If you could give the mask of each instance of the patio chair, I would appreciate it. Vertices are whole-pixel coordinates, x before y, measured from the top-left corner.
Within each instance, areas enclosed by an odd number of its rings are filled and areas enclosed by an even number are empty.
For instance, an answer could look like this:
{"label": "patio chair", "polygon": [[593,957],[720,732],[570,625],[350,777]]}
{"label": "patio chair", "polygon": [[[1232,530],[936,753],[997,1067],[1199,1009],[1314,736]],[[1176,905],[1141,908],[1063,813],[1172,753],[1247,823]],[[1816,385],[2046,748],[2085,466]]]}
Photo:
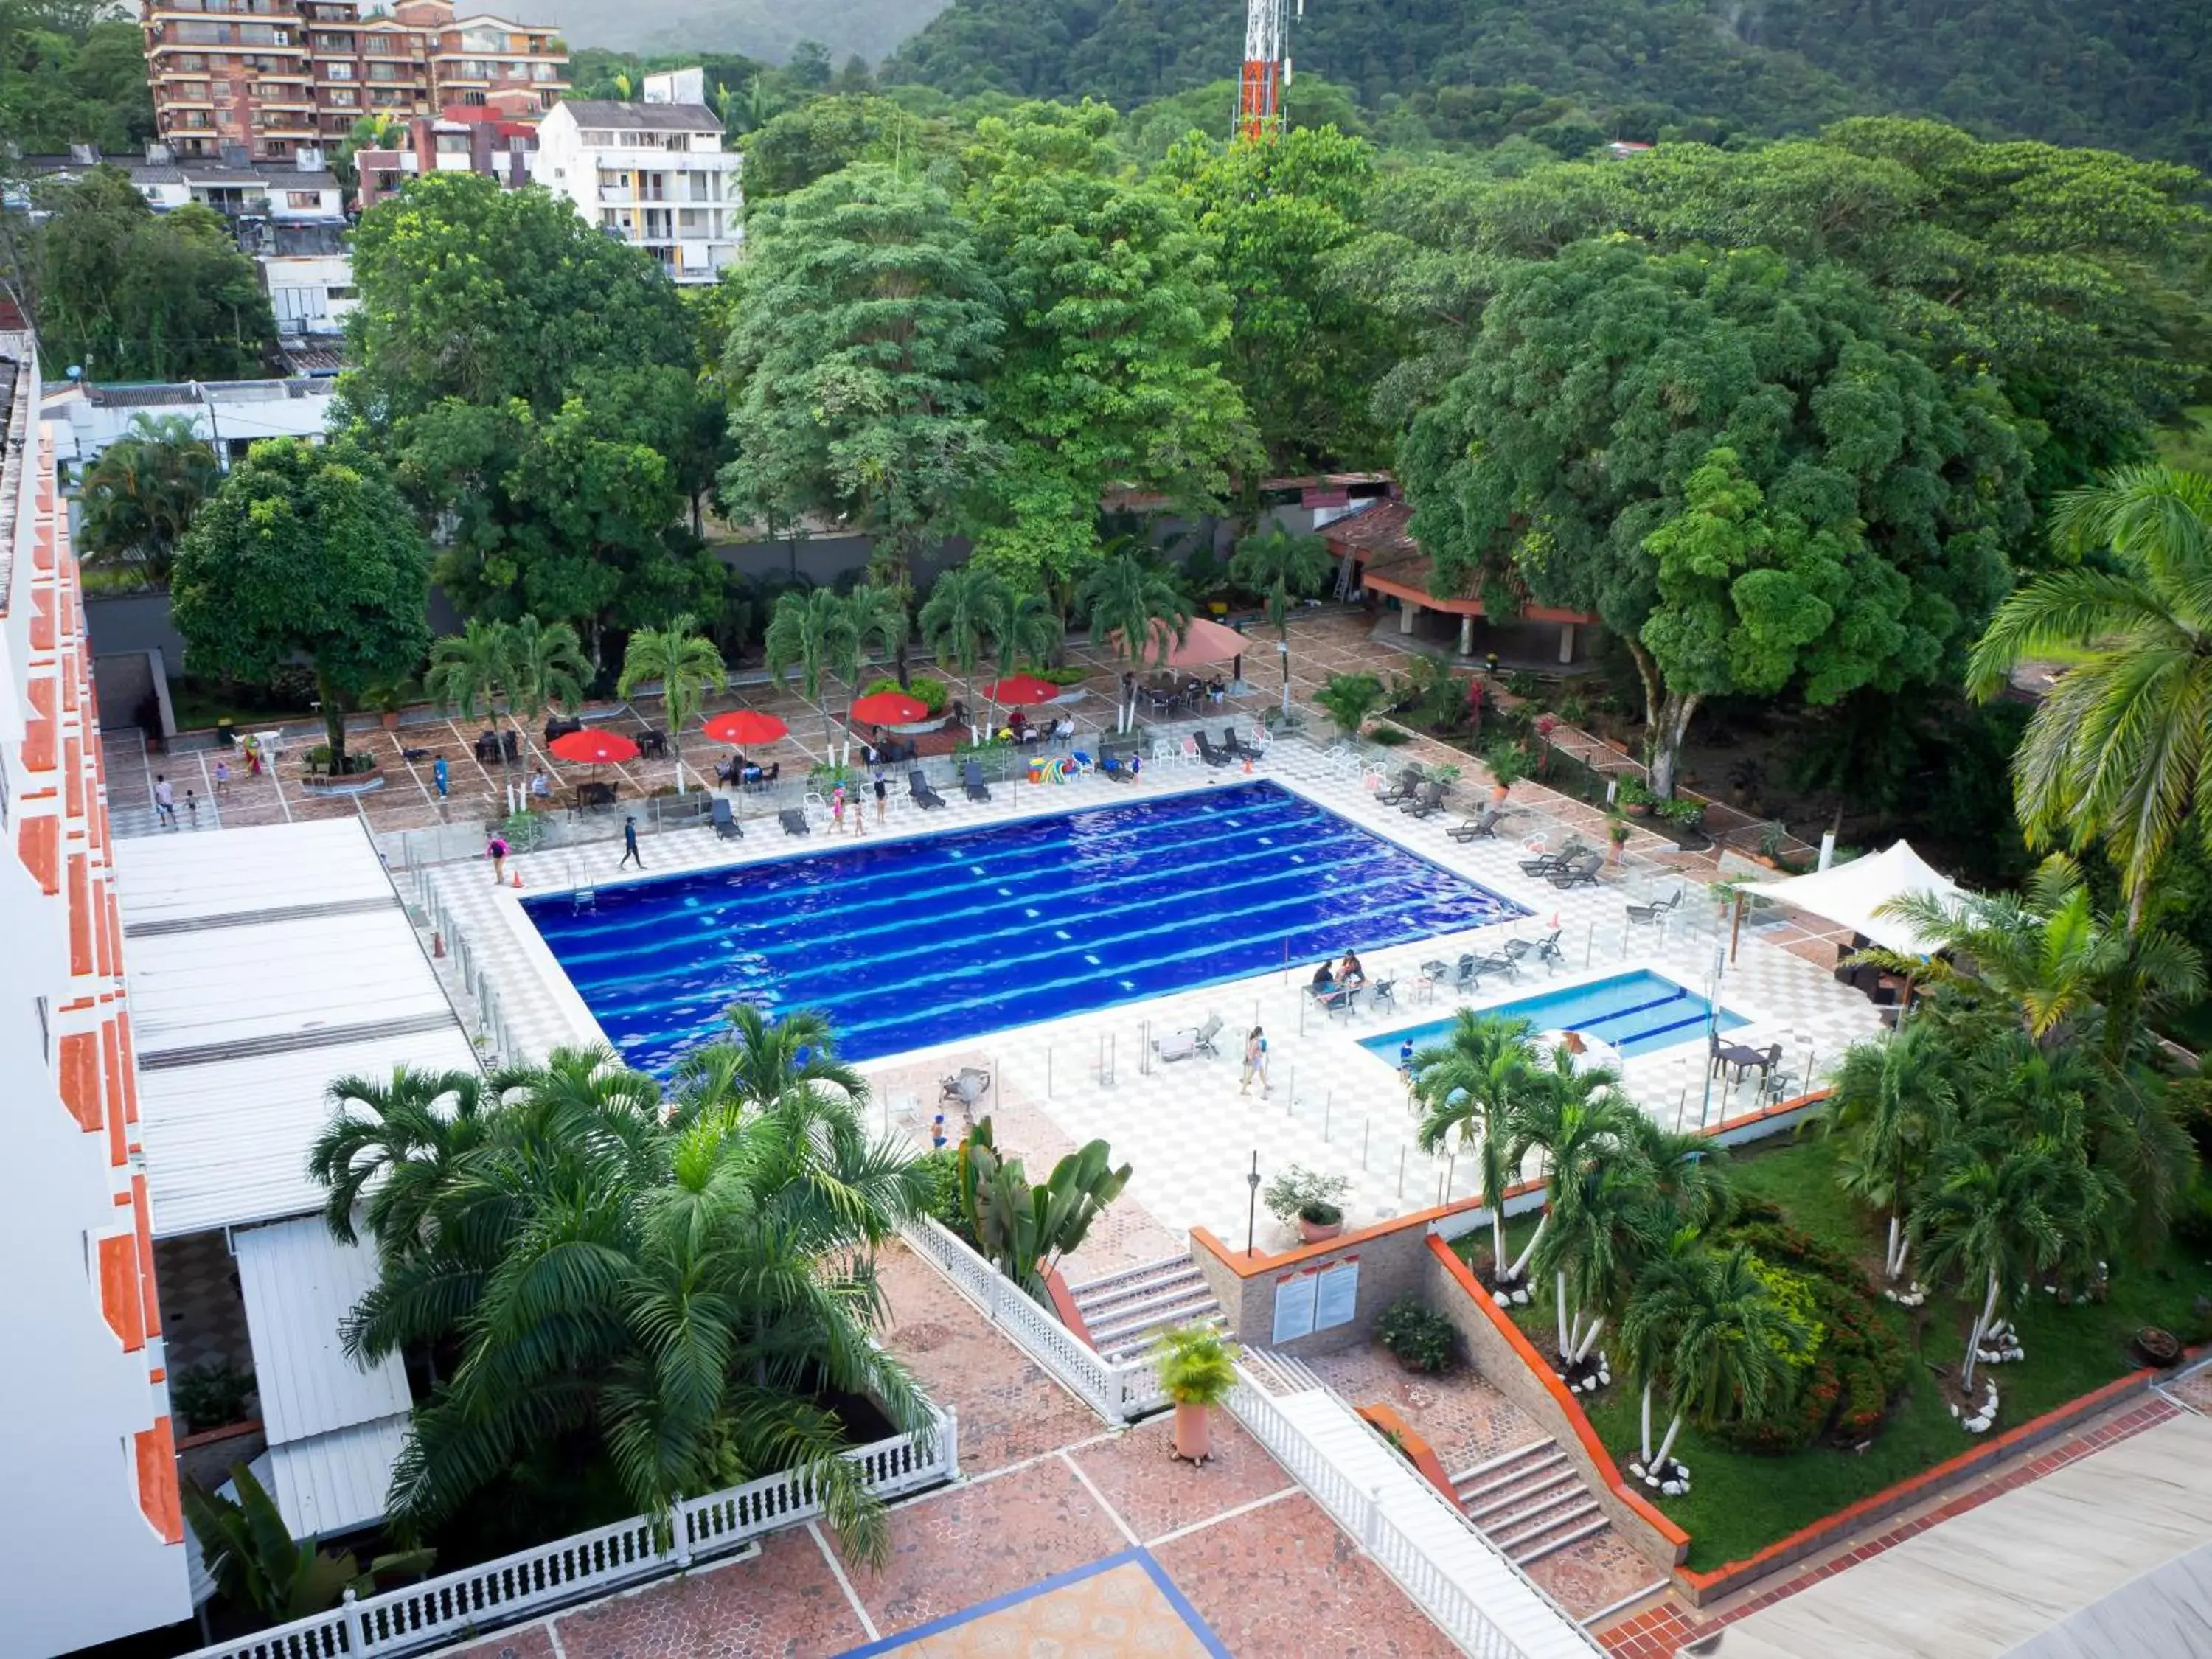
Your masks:
{"label": "patio chair", "polygon": [[1572,837],[1556,853],[1543,853],[1533,859],[1522,861],[1520,867],[1523,873],[1531,876],[1547,876],[1572,859],[1589,850],[1586,844],[1577,837]]}
{"label": "patio chair", "polygon": [[1447,830],[1453,840],[1465,843],[1478,838],[1495,838],[1498,823],[1503,815],[1501,809],[1494,805],[1485,808],[1478,817],[1469,818]]}
{"label": "patio chair", "polygon": [[1214,745],[1202,729],[1195,732],[1191,739],[1201,758],[1206,765],[1215,768],[1229,767],[1236,763],[1237,757],[1234,751],[1224,750]]}
{"label": "patio chair", "polygon": [[1139,775],[1131,763],[1119,757],[1109,755],[1101,762],[1100,769],[1109,779],[1121,783],[1135,783]]}
{"label": "patio chair", "polygon": [[1262,750],[1243,739],[1239,738],[1232,724],[1224,726],[1222,743],[1223,749],[1234,757],[1255,761],[1261,758]]}
{"label": "patio chair", "polygon": [[1562,930],[1555,929],[1544,939],[1534,941],[1514,939],[1507,939],[1502,947],[1504,954],[1516,963],[1530,957],[1544,962],[1553,971],[1565,964],[1565,959],[1559,944]]}
{"label": "patio chair", "polygon": [[1210,1058],[1218,1058],[1217,1041],[1224,1022],[1221,1016],[1214,1014],[1192,1033],[1195,1052]]}
{"label": "patio chair", "polygon": [[1170,738],[1160,737],[1153,739],[1152,758],[1154,764],[1165,767],[1180,763],[1182,757],[1180,751]]}
{"label": "patio chair", "polygon": [[944,798],[931,787],[923,772],[917,769],[909,774],[910,799],[925,810],[944,807],[946,804]]}
{"label": "patio chair", "polygon": [[1632,927],[1648,926],[1663,929],[1674,909],[1680,902],[1684,890],[1679,886],[1669,897],[1662,901],[1649,904],[1629,904],[1626,907],[1627,924]]}
{"label": "patio chair", "polygon": [[811,834],[811,828],[804,812],[799,809],[787,808],[778,811],[778,821],[787,836],[804,836]]}
{"label": "patio chair", "polygon": [[717,838],[742,838],[743,830],[734,817],[730,801],[726,798],[717,795],[712,800],[711,820]]}
{"label": "patio chair", "polygon": [[1353,1010],[1356,991],[1349,988],[1333,985],[1327,988],[1313,988],[1310,993],[1316,1005],[1328,1015],[1348,1018]]}
{"label": "patio chair", "polygon": [[1510,981],[1517,981],[1518,973],[1515,960],[1508,954],[1494,951],[1479,957],[1470,954],[1463,956],[1461,962],[1462,982],[1479,990],[1482,976],[1502,973]]}
{"label": "patio chair", "polygon": [[1417,818],[1425,818],[1441,811],[1448,786],[1443,782],[1431,781],[1422,785],[1417,797],[1401,805],[1401,811]]}
{"label": "patio chair", "polygon": [[1395,1012],[1397,1007],[1395,996],[1395,976],[1376,980],[1370,988],[1370,1012],[1379,1012],[1386,1008]]}
{"label": "patio chair", "polygon": [[1548,874],[1548,879],[1556,889],[1565,890],[1583,885],[1596,885],[1604,855],[1595,852],[1584,852],[1577,854]]}
{"label": "patio chair", "polygon": [[984,778],[980,763],[972,758],[965,763],[963,771],[963,784],[966,795],[970,800],[988,801],[992,799],[991,791]]}
{"label": "patio chair", "polygon": [[942,1079],[940,1091],[940,1104],[956,1105],[965,1114],[970,1114],[989,1091],[991,1085],[991,1073],[976,1067],[963,1067],[957,1074]]}
{"label": "patio chair", "polygon": [[1407,765],[1401,771],[1396,781],[1377,793],[1376,799],[1379,805],[1396,805],[1414,799],[1424,781],[1421,769],[1417,765]]}

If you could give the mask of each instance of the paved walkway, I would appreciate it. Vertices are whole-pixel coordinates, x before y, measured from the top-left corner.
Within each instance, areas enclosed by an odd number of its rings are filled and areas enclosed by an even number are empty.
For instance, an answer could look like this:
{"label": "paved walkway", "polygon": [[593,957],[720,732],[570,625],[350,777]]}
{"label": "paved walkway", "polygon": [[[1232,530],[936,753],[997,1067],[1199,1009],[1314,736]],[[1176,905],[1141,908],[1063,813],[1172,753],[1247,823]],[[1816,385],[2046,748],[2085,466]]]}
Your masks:
{"label": "paved walkway", "polygon": [[[895,1322],[884,1340],[959,1416],[963,1480],[899,1505],[891,1515],[890,1560],[875,1572],[846,1557],[817,1523],[767,1538],[757,1554],[520,1626],[456,1651],[468,1659],[732,1659],[762,1654],[795,1659],[842,1654],[981,1608],[1029,1606],[1041,1584],[1052,1597],[1032,1612],[1065,1627],[1047,1632],[1060,1648],[1006,1647],[1024,1621],[982,1622],[934,1635],[911,1652],[1135,1653],[1106,1626],[1134,1613],[1164,1625],[1170,1607],[1199,1650],[1254,1656],[1344,1655],[1354,1659],[1442,1659],[1457,1650],[1224,1412],[1213,1419],[1214,1462],[1200,1469],[1172,1461],[1167,1418],[1115,1434],[1020,1354],[925,1263],[896,1248],[881,1262]],[[1135,1579],[1166,1587],[1154,1603]],[[1103,1589],[1092,1583],[1133,1565]]]}

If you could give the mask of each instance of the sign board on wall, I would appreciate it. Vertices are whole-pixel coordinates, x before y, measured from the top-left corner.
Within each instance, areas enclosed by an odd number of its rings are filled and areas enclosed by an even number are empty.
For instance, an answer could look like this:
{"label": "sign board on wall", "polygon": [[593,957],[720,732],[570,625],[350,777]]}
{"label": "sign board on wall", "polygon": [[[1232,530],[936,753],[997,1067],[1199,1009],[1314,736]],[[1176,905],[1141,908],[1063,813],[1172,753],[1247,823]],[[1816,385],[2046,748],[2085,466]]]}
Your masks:
{"label": "sign board on wall", "polygon": [[1353,1319],[1358,1291],[1358,1259],[1355,1255],[1323,1267],[1284,1275],[1277,1282],[1272,1334],[1272,1345],[1279,1346],[1319,1331],[1350,1323]]}

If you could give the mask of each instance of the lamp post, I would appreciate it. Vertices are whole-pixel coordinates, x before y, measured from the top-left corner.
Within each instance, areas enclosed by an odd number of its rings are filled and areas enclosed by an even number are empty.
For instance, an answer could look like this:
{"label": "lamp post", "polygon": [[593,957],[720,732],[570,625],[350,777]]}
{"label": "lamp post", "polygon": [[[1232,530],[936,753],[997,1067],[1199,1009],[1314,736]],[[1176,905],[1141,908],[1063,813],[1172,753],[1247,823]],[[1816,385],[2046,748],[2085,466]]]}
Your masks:
{"label": "lamp post", "polygon": [[1261,1183],[1258,1168],[1258,1155],[1255,1148],[1252,1155],[1252,1167],[1246,1178],[1249,1190],[1248,1208],[1248,1237],[1246,1255],[1249,1258],[1254,1253],[1257,1195]]}

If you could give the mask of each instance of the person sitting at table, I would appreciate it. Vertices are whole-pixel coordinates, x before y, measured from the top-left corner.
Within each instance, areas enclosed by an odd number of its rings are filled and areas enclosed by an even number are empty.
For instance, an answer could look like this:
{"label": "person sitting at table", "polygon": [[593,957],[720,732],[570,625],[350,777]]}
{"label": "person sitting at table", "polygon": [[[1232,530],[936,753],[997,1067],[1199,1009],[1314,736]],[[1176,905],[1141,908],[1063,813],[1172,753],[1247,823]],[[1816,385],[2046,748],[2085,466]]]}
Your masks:
{"label": "person sitting at table", "polygon": [[1354,952],[1348,949],[1337,971],[1337,981],[1344,988],[1356,989],[1364,985],[1365,977],[1362,965]]}
{"label": "person sitting at table", "polygon": [[1210,678],[1206,686],[1207,694],[1213,705],[1219,706],[1224,702],[1226,688],[1225,684],[1217,673]]}
{"label": "person sitting at table", "polygon": [[550,779],[542,768],[534,769],[529,785],[529,793],[532,801],[549,801],[550,795]]}
{"label": "person sitting at table", "polygon": [[1051,733],[1052,741],[1056,744],[1064,747],[1073,743],[1075,731],[1074,723],[1071,716],[1063,714],[1054,725]]}
{"label": "person sitting at table", "polygon": [[1029,721],[1024,708],[1017,707],[1008,714],[1006,726],[1016,742],[1025,742],[1028,738]]}
{"label": "person sitting at table", "polygon": [[1325,959],[1316,969],[1310,983],[1310,989],[1314,995],[1325,998],[1337,988],[1332,963]]}

